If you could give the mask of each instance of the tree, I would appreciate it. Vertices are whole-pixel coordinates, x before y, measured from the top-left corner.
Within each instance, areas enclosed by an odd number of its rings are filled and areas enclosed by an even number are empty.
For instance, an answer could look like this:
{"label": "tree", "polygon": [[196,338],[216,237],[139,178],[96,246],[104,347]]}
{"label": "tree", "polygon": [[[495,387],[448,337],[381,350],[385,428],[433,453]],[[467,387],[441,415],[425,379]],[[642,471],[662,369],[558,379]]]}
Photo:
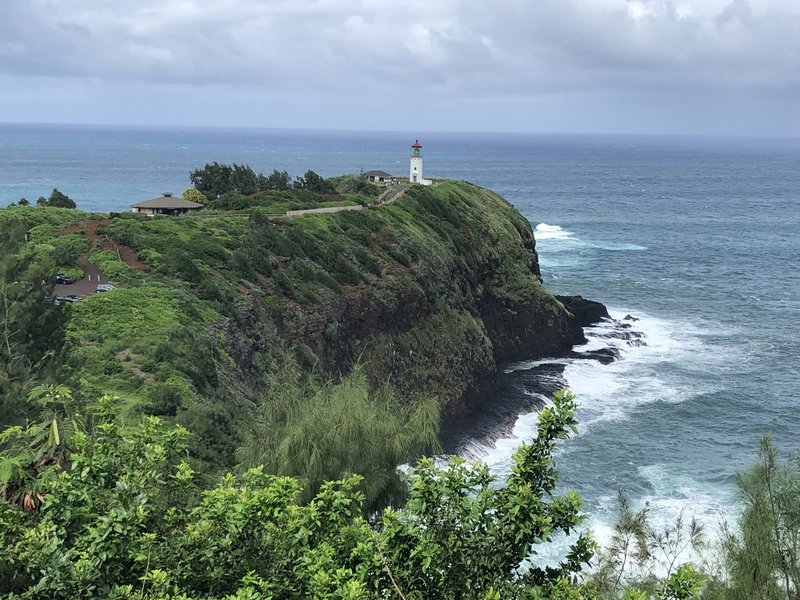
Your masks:
{"label": "tree", "polygon": [[686,559],[686,553],[691,549],[695,557],[699,557],[708,548],[702,526],[693,518],[687,522],[681,512],[673,522],[662,528],[655,527],[649,520],[649,504],[635,512],[625,495],[621,491],[618,496],[618,515],[610,545],[599,554],[598,566],[589,577],[590,586],[600,598],[624,598],[639,599],[658,598],[664,600],[677,600],[697,598],[709,578],[690,564],[679,562]]}
{"label": "tree", "polygon": [[76,208],[76,203],[70,198],[57,189],[53,189],[52,193],[47,201],[46,205],[51,207],[64,208],[68,208],[72,209]]}
{"label": "tree", "polygon": [[183,199],[205,205],[208,203],[208,197],[196,188],[192,187],[193,188],[187,188],[182,194]]}
{"label": "tree", "polygon": [[592,541],[581,535],[560,566],[546,569],[521,566],[539,544],[561,531],[569,532],[581,522],[580,501],[575,494],[553,495],[557,474],[552,461],[553,444],[574,426],[574,398],[561,392],[541,415],[537,440],[518,449],[509,481],[499,486],[484,465],[457,460],[443,469],[426,459],[410,472],[411,491],[407,506],[365,519],[361,509],[360,477],[356,475],[323,485],[311,501],[297,503],[300,485],[295,479],[267,474],[261,466],[249,470],[239,479],[227,474],[210,490],[196,487],[192,470],[184,461],[187,432],[181,428],[167,428],[155,417],[123,426],[112,398],[102,398],[91,420],[93,428],[72,434],[67,464],[36,474],[43,501],[35,512],[0,502],[1,592],[12,597],[45,598],[221,598],[435,598],[445,600],[460,598],[585,598],[570,581],[591,556]]}
{"label": "tree", "polygon": [[260,190],[259,181],[261,178],[263,181],[263,175],[258,175],[247,165],[239,165],[234,162],[231,172],[229,183],[229,191],[236,191],[244,195],[251,195]]}
{"label": "tree", "polygon": [[213,164],[207,164],[201,169],[197,169],[190,174],[190,179],[196,189],[212,198],[216,198],[230,190],[231,167],[214,162]]}
{"label": "tree", "polygon": [[74,242],[69,241],[67,242],[61,242],[54,246],[53,256],[56,264],[60,266],[70,266],[76,264],[80,254],[80,250]]}
{"label": "tree", "polygon": [[210,198],[217,198],[229,192],[236,192],[246,195],[251,195],[264,189],[266,178],[261,174],[257,174],[247,165],[242,164],[224,165],[214,162],[194,171],[190,175],[190,179],[195,188]]}
{"label": "tree", "polygon": [[18,504],[25,511],[38,510],[45,499],[37,487],[43,471],[53,468],[63,468],[67,463],[70,437],[83,426],[76,412],[71,390],[63,386],[39,386],[30,392],[26,401],[38,409],[36,419],[25,426],[11,426],[0,432],[0,444],[5,448],[0,457],[0,497],[13,504]]}
{"label": "tree", "polygon": [[[58,190],[54,188],[49,198],[41,196],[36,200],[36,205],[42,207],[50,207],[76,209],[77,205],[73,200]],[[23,197],[19,202],[20,206],[25,206],[29,205],[29,201]]]}
{"label": "tree", "polygon": [[23,198],[20,198],[17,204],[20,206],[29,206],[30,204],[30,202],[25,197],[21,197]]}
{"label": "tree", "polygon": [[332,183],[335,187],[335,191],[340,194],[350,193],[363,194],[373,197],[378,197],[384,188],[380,187],[375,184],[370,182],[365,175],[363,173],[356,175],[345,175],[333,179]]}
{"label": "tree", "polygon": [[238,454],[244,468],[264,464],[269,472],[297,477],[303,483],[306,497],[313,497],[325,482],[343,477],[354,472],[362,476],[361,490],[365,493],[367,510],[372,511],[404,498],[404,484],[396,465],[409,462],[438,449],[439,415],[438,401],[432,397],[401,401],[389,385],[371,390],[364,366],[358,365],[337,383],[320,383],[315,376],[304,373],[294,358],[288,356],[278,372],[270,376],[256,425]]}
{"label": "tree", "polygon": [[[781,462],[776,448],[767,435],[761,441],[756,464],[738,475],[738,485],[743,506],[735,528],[724,523],[720,545],[720,562],[709,562],[703,554],[707,548],[700,528],[693,520],[687,525],[680,515],[671,526],[659,531],[648,522],[646,507],[635,513],[624,497],[620,495],[620,514],[610,546],[600,555],[599,568],[591,575],[588,587],[600,598],[614,598],[679,600],[699,597],[716,600],[794,600],[799,597],[800,583],[800,454],[796,453],[787,462]],[[684,550],[691,547],[694,551],[694,559],[701,567],[677,563]]]}
{"label": "tree", "polygon": [[38,382],[42,382],[53,368],[55,359],[64,343],[64,329],[66,321],[66,310],[51,303],[54,266],[52,254],[39,252],[25,243],[26,226],[16,219],[0,219],[0,229],[4,234],[0,239],[0,424],[14,423],[27,414],[24,400],[29,390]]}
{"label": "tree", "polygon": [[514,463],[508,480],[499,488],[485,466],[454,458],[447,469],[437,468],[431,459],[423,459],[411,475],[411,496],[404,510],[388,510],[382,520],[382,539],[377,544],[400,589],[415,592],[422,598],[481,598],[493,591],[500,597],[538,597],[535,592],[558,586],[574,577],[591,559],[595,543],[583,532],[570,547],[563,561],[555,567],[533,566],[521,570],[521,562],[535,554],[537,544],[549,541],[558,533],[570,534],[582,521],[580,498],[573,491],[560,496],[553,493],[558,477],[552,454],[557,440],[566,438],[576,425],[574,396],[563,390],[554,395],[553,405],[540,413],[537,437],[529,444],[522,444],[514,454]]}
{"label": "tree", "polygon": [[265,178],[265,190],[287,190],[291,188],[291,179],[287,171],[283,171],[273,170],[272,174],[271,174]]}
{"label": "tree", "polygon": [[295,187],[308,190],[317,193],[335,193],[335,190],[332,184],[311,170],[310,170],[305,173],[303,177],[298,177],[295,183]]}
{"label": "tree", "polygon": [[732,600],[751,598],[786,600],[797,598],[800,587],[800,455],[796,455],[787,463],[780,463],[777,450],[768,436],[762,439],[756,464],[737,477],[744,508],[739,519],[739,532],[726,531],[724,538],[724,564],[727,574],[723,597]]}

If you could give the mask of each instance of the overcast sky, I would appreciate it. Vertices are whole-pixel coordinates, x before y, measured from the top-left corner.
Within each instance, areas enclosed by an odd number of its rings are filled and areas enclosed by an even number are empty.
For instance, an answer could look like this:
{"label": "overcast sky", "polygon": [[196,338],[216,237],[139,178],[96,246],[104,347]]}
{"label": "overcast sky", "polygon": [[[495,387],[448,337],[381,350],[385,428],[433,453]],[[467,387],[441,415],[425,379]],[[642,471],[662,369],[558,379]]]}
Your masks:
{"label": "overcast sky", "polygon": [[0,122],[30,122],[236,126],[420,131],[628,132],[800,135],[800,0],[12,0],[0,0]]}

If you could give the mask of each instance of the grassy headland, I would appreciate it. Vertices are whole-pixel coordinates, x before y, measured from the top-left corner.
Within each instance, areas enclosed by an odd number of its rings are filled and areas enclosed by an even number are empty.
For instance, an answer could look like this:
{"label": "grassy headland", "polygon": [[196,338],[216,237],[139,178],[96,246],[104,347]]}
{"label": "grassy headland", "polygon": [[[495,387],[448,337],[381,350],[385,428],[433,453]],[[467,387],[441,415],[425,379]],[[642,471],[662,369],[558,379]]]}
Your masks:
{"label": "grassy headland", "polygon": [[[94,215],[66,209],[19,207],[3,210],[1,218],[24,221],[30,245],[53,255],[57,270],[80,274],[79,262],[86,258],[119,287],[111,293],[95,294],[62,309],[68,313],[60,377],[80,396],[90,400],[107,391],[127,399],[128,412],[172,417],[195,433],[194,456],[211,470],[235,464],[235,449],[243,445],[268,412],[263,409],[278,381],[291,381],[300,390],[334,385],[360,364],[366,376],[355,380],[376,403],[391,403],[399,432],[411,406],[436,405],[423,413],[438,424],[439,412],[460,411],[462,397],[495,372],[498,361],[563,352],[580,338],[580,329],[566,310],[541,284],[533,235],[528,221],[498,195],[465,182],[447,181],[435,187],[412,186],[398,202],[362,210],[276,219],[277,208],[324,206],[332,197],[304,189],[221,198],[199,214],[150,218],[134,214]],[[336,202],[369,204],[370,194],[340,195]],[[432,441],[408,440],[415,453]],[[307,381],[299,384],[295,374],[294,364]],[[313,402],[312,393],[301,402]]]}

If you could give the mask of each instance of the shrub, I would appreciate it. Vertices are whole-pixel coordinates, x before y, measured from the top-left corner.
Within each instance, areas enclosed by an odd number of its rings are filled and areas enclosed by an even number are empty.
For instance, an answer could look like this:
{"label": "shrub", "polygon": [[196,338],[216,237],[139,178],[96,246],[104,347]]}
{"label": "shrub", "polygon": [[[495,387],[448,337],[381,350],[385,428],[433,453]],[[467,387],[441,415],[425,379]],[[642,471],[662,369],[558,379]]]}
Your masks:
{"label": "shrub", "polygon": [[108,279],[117,283],[127,283],[140,281],[141,277],[139,273],[120,259],[119,255],[115,252],[102,250],[93,252],[89,257],[89,261],[97,267]]}
{"label": "shrub", "polygon": [[[560,532],[570,533],[581,521],[579,498],[573,493],[554,495],[557,476],[552,457],[553,445],[574,426],[574,402],[562,394],[541,414],[538,436],[515,453],[511,474],[503,486],[494,481],[486,466],[454,459],[444,470],[426,458],[409,472],[410,494],[406,507],[375,515],[372,522],[362,516],[361,476],[352,476],[322,485],[310,502],[298,502],[299,481],[265,473],[263,466],[248,470],[239,479],[226,474],[205,491],[194,484],[195,474],[184,459],[189,433],[181,427],[167,428],[154,416],[126,428],[119,422],[111,398],[102,399],[91,430],[76,430],[57,451],[65,458],[42,470],[23,449],[37,440],[37,428],[20,429],[0,439],[0,459],[5,467],[15,460],[17,467],[9,481],[21,482],[44,500],[34,513],[4,502],[0,506],[0,535],[6,560],[0,592],[11,597],[44,597],[54,600],[82,597],[127,598],[256,598],[260,597],[379,598],[402,596],[454,600],[458,598],[581,598],[579,591],[569,582],[591,558],[592,541],[582,535],[571,546],[563,563],[545,571],[534,566],[523,572],[519,566],[542,543]],[[341,415],[347,429],[360,426],[345,410]],[[55,418],[64,419],[59,407]]]}

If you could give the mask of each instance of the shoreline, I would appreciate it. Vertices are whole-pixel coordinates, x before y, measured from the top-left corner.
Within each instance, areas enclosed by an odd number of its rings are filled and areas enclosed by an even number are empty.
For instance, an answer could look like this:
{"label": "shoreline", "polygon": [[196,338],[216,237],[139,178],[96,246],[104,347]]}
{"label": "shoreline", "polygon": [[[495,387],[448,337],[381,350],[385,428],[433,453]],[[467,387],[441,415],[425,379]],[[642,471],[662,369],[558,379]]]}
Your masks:
{"label": "shoreline", "polygon": [[[604,366],[622,358],[622,353],[618,347],[608,343],[599,349],[577,350],[589,341],[585,339],[584,344],[577,344],[561,355],[532,361],[529,366],[514,366],[525,365],[525,361],[500,365],[497,372],[492,379],[485,381],[463,399],[464,412],[443,418],[439,435],[443,454],[461,454],[472,445],[490,447],[501,438],[511,437],[516,423],[521,416],[540,411],[556,391],[569,385],[563,373],[571,361],[593,360]],[[611,329],[601,337],[610,340],[625,340],[630,347],[646,346],[645,335],[634,329],[632,323],[639,319],[627,315],[622,320],[609,317],[604,305],[593,301],[585,301],[581,297],[581,301],[593,309],[593,313],[573,311],[580,322],[583,330],[604,323],[611,325]],[[607,316],[596,319],[600,306]]]}

